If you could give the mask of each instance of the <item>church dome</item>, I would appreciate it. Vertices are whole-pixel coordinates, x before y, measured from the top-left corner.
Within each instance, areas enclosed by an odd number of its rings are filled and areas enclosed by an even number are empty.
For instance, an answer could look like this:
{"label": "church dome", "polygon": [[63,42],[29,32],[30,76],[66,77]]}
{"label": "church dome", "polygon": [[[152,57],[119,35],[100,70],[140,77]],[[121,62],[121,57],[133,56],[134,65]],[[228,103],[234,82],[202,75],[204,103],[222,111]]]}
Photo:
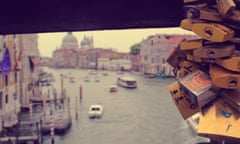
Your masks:
{"label": "church dome", "polygon": [[84,37],[80,43],[81,49],[88,49],[93,48],[93,38],[92,37],[88,37],[84,36]]}
{"label": "church dome", "polygon": [[68,32],[66,36],[65,35],[62,41],[62,45],[61,48],[75,49],[78,48],[78,43],[77,38],[71,33],[73,32]]}

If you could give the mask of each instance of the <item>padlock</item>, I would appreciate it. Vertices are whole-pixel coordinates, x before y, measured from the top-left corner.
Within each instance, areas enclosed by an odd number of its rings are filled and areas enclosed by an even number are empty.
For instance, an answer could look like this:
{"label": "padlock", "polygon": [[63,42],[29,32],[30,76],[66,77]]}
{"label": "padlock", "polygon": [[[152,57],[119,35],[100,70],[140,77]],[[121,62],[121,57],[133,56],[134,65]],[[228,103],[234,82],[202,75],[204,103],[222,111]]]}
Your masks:
{"label": "padlock", "polygon": [[223,68],[220,67],[220,66],[212,64],[211,66],[210,64],[210,68],[209,72],[212,79],[213,84],[217,87],[221,88],[232,89],[239,89],[240,87],[240,73],[234,72],[232,72]]}
{"label": "padlock", "polygon": [[192,31],[201,37],[208,40],[216,42],[224,42],[229,40],[233,38],[235,34],[235,32],[231,29],[221,24],[215,23],[194,23],[192,27]]}
{"label": "padlock", "polygon": [[186,60],[186,54],[190,52],[188,51],[182,51],[181,52],[180,47],[176,47],[178,48],[175,48],[173,52],[171,54],[167,59],[167,62],[173,67],[179,69],[180,67],[180,63],[185,60]]}
{"label": "padlock", "polygon": [[203,62],[202,58],[201,58],[194,56],[192,55],[194,54],[190,54],[190,53],[186,55],[186,60],[187,60],[200,63]]}
{"label": "padlock", "polygon": [[199,112],[199,107],[196,105],[190,102],[190,101],[186,96],[181,88],[180,84],[176,81],[174,82],[169,85],[168,86],[168,90],[170,93],[172,98],[178,109],[180,113],[183,118],[183,119],[187,119],[188,118],[194,114],[198,112]]}
{"label": "padlock", "polygon": [[217,4],[217,8],[221,16],[226,17],[230,16],[231,15],[233,10],[236,8],[236,4],[235,4],[234,0],[216,0]]}
{"label": "padlock", "polygon": [[223,141],[231,143],[239,143],[240,141],[240,137],[239,133],[240,129],[239,125],[240,121],[239,116],[240,118],[240,113],[232,108],[226,101],[221,98],[219,98],[214,101],[213,101],[209,107],[205,108],[203,112],[201,113],[199,118],[200,120],[199,122],[197,134],[200,136],[207,137],[211,139],[212,140],[219,141]]}
{"label": "padlock", "polygon": [[184,0],[184,5],[192,5],[196,6],[200,8],[206,7],[212,5],[210,6],[215,5],[217,4],[213,1],[207,0]]}
{"label": "padlock", "polygon": [[191,50],[203,47],[203,41],[205,40],[201,39],[196,39],[192,40],[185,40],[181,42],[180,42],[179,46],[181,51],[187,50]]}
{"label": "padlock", "polygon": [[231,71],[240,72],[240,57],[233,56],[229,58],[223,58],[215,59],[215,63],[216,63],[222,67],[226,69]]}
{"label": "padlock", "polygon": [[183,13],[185,17],[185,18],[194,19],[198,19],[211,21],[218,22],[222,22],[223,19],[221,17],[217,11],[213,9],[205,8],[199,8],[193,5],[185,5],[183,9],[184,12]]}
{"label": "padlock", "polygon": [[199,69],[197,65],[194,63],[190,61],[185,61],[187,60],[183,61],[180,65],[180,70],[178,71],[176,79],[182,78],[187,75],[193,72],[194,72],[194,71]]}
{"label": "padlock", "polygon": [[192,32],[196,33],[196,34],[204,39],[215,42],[223,42],[227,41],[231,39],[235,36],[235,32],[231,29],[221,24],[217,23],[208,23],[205,21],[199,20],[183,19],[180,24],[180,27],[186,30],[192,31]]}
{"label": "padlock", "polygon": [[179,80],[180,84],[182,85],[190,91],[195,95],[199,95],[207,90],[213,86],[213,84],[209,75],[206,73],[200,70],[197,70],[180,79]]}
{"label": "padlock", "polygon": [[193,50],[193,54],[194,58],[196,56],[202,58],[221,58],[228,57],[232,55],[235,49],[235,45],[233,44],[230,45],[226,44],[216,44],[212,45],[204,46],[205,47],[201,48]]}
{"label": "padlock", "polygon": [[[235,24],[239,25],[240,21],[240,11],[238,10],[234,10],[230,13],[232,14],[225,18],[227,20],[225,21],[229,21],[233,24]],[[238,26],[237,28],[239,28]]]}
{"label": "padlock", "polygon": [[198,105],[200,109],[202,107],[211,101],[216,98],[217,94],[212,90],[211,89],[213,86],[210,76],[202,71],[198,69],[191,73],[180,79],[179,78],[179,83],[187,90],[185,93],[190,96],[191,100],[191,102]]}
{"label": "padlock", "polygon": [[186,30],[191,31],[192,31],[193,24],[198,23],[202,23],[206,22],[202,20],[197,20],[187,19],[188,18],[181,20],[180,27]]}
{"label": "padlock", "polygon": [[180,42],[179,46],[181,51],[187,50],[191,50],[199,48],[201,48],[207,45],[216,44],[215,42],[210,41],[202,39],[195,39],[191,40],[185,40]]}
{"label": "padlock", "polygon": [[240,91],[239,89],[235,90],[223,89],[222,91],[221,89],[220,95],[224,100],[228,102],[228,104],[229,104],[235,109],[240,112]]}

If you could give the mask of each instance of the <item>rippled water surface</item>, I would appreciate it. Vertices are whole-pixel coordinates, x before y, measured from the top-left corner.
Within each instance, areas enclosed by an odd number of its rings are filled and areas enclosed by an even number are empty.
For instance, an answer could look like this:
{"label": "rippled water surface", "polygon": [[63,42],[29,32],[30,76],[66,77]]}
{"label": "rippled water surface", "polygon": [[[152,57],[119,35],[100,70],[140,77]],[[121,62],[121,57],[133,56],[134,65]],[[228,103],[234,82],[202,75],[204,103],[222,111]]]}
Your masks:
{"label": "rippled water surface", "polygon": [[[163,144],[191,144],[203,140],[197,136],[183,119],[182,119],[167,90],[167,85],[174,81],[174,79],[151,79],[143,78],[140,74],[132,73],[126,73],[123,75],[129,75],[137,79],[138,87],[137,89],[127,89],[118,87],[118,93],[109,93],[108,91],[109,85],[116,84],[117,72],[108,72],[109,76],[102,76],[103,71],[98,71],[98,75],[100,76],[100,82],[94,82],[94,75],[89,75],[91,78],[90,82],[85,82],[84,77],[88,75],[88,70],[62,70],[46,69],[46,71],[51,72],[55,77],[56,81],[54,87],[60,92],[61,90],[60,73],[75,77],[76,83],[69,83],[68,78],[64,79],[64,87],[68,96],[71,98],[71,110],[73,118],[73,124],[71,129],[63,136],[55,136],[55,143],[60,144]],[[88,109],[90,105],[97,103],[102,103],[104,107],[104,113],[101,119],[92,120],[88,119]],[[79,91],[80,85],[82,85],[83,91],[83,98],[82,103],[79,103],[78,110],[79,115],[78,120],[75,120],[75,97],[79,95]],[[44,142],[45,144],[50,143],[50,139],[48,137]]]}

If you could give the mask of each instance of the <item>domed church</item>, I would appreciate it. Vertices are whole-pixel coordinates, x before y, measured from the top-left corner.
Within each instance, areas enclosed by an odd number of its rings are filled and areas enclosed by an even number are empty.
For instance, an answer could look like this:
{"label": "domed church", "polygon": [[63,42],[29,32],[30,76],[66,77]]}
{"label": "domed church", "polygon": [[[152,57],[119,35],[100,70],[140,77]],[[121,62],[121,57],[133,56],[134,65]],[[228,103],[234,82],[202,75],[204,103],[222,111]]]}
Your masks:
{"label": "domed church", "polygon": [[64,36],[64,39],[63,37],[61,48],[66,49],[78,49],[79,48],[78,44],[78,40],[77,39],[72,33],[73,32],[68,32],[66,36]]}
{"label": "domed church", "polygon": [[93,42],[94,44],[93,39],[92,35],[91,37],[88,37],[84,35],[84,37],[82,41],[80,43],[80,48],[81,50],[85,50],[89,49],[94,48]]}

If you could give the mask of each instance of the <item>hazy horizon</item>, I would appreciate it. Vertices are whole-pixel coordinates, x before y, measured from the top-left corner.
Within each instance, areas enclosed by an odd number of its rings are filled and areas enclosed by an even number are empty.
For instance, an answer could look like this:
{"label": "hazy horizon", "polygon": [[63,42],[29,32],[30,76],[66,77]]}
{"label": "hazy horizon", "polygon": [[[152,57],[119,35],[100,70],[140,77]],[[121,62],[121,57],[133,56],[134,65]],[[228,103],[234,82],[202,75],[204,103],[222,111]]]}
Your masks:
{"label": "hazy horizon", "polygon": [[[94,47],[97,48],[111,48],[116,50],[119,52],[129,52],[130,48],[132,45],[140,42],[144,39],[151,35],[160,34],[193,34],[192,32],[184,30],[178,27],[174,28],[165,28],[143,29],[135,29],[113,30],[106,30],[92,31],[88,31],[72,32],[75,37],[76,37],[78,41],[78,45],[80,45],[80,43],[84,36],[88,37],[92,36],[94,40]],[[40,53],[41,56],[50,57],[52,57],[52,52],[56,49],[61,47],[63,37],[67,35],[67,32],[58,32],[54,33],[39,33],[38,36],[38,46]]]}

